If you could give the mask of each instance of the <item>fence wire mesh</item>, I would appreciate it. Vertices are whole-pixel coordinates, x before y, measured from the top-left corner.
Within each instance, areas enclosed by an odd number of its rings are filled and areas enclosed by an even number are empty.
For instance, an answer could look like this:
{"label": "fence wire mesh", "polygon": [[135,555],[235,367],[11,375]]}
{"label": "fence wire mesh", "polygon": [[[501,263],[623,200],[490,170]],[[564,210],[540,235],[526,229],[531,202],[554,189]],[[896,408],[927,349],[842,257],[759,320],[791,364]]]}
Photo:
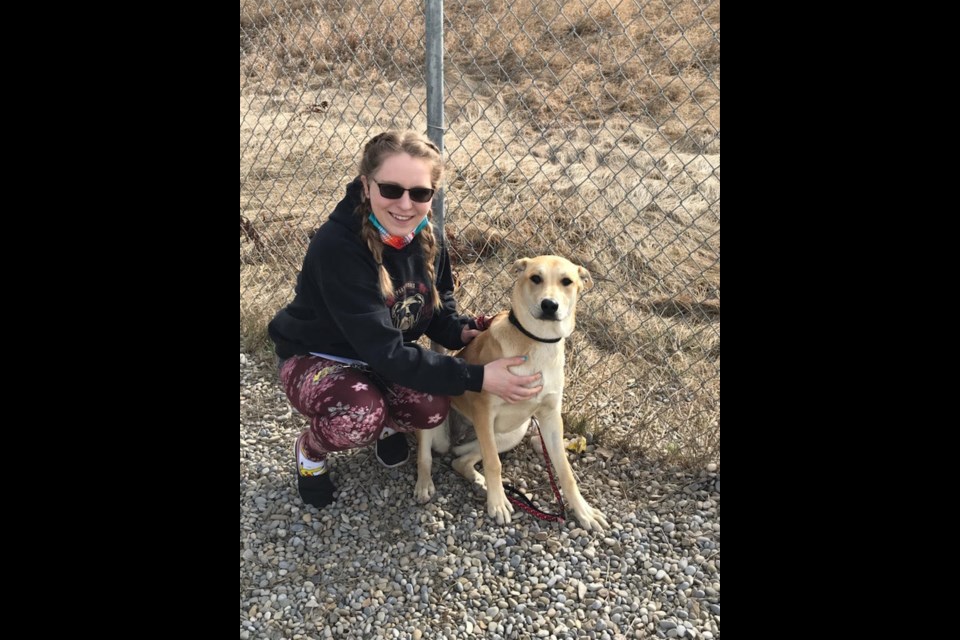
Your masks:
{"label": "fence wire mesh", "polygon": [[[589,431],[607,449],[622,447],[693,464],[719,458],[720,364],[720,3],[685,0],[572,0],[448,0],[444,3],[445,233],[460,284],[458,299],[463,313],[489,313],[509,307],[512,262],[527,255],[560,254],[589,269],[596,283],[579,301],[577,330],[567,344],[565,415],[567,432]],[[427,130],[423,3],[410,0],[240,0],[240,278],[241,342],[248,351],[265,347],[265,324],[289,300],[309,238],[337,203],[356,171],[363,142],[388,127]]]}

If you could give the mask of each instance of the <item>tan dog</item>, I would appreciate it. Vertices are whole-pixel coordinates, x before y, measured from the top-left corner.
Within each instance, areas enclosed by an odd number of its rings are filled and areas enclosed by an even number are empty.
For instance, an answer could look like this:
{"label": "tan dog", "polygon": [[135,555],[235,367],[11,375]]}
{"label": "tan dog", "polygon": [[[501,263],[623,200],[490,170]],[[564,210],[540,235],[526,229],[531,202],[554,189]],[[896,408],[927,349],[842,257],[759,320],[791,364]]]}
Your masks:
{"label": "tan dog", "polygon": [[[548,255],[517,260],[513,266],[518,278],[513,288],[511,300],[516,323],[509,318],[509,312],[502,312],[495,317],[489,329],[481,333],[457,355],[474,364],[486,364],[500,358],[527,355],[527,363],[510,368],[516,375],[530,375],[542,371],[542,391],[533,398],[511,404],[492,394],[469,392],[452,398],[453,408],[472,422],[478,440],[454,447],[454,469],[469,480],[486,489],[488,514],[501,524],[510,522],[513,506],[507,499],[501,479],[501,464],[498,453],[516,446],[526,432],[531,416],[537,416],[548,452],[556,469],[565,500],[584,528],[599,530],[609,526],[603,514],[589,505],[580,493],[564,449],[561,410],[564,382],[564,341],[575,329],[575,307],[579,293],[592,285],[589,271],[561,257]],[[427,502],[436,491],[431,477],[431,447],[444,454],[449,447],[448,423],[434,430],[418,430],[418,476],[414,496],[421,502]],[[482,459],[484,477],[473,466]]]}

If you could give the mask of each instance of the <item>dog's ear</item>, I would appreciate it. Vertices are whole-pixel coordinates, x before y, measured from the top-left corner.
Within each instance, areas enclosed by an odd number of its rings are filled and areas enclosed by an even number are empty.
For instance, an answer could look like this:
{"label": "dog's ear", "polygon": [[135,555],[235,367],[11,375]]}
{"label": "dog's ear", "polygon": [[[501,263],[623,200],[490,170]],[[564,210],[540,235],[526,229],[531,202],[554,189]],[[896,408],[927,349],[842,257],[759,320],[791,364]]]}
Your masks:
{"label": "dog's ear", "polygon": [[514,272],[516,274],[522,273],[525,269],[530,260],[529,258],[521,258],[516,260],[513,266]]}
{"label": "dog's ear", "polygon": [[578,266],[578,274],[582,282],[584,291],[589,290],[593,285],[593,281],[591,276],[588,270],[582,266]]}

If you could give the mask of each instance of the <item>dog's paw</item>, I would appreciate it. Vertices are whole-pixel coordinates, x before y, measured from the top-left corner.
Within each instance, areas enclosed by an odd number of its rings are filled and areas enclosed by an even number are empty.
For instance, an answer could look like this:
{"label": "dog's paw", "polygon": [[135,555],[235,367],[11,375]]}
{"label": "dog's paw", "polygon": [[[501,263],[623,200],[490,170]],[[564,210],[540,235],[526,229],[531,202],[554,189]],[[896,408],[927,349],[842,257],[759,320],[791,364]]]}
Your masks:
{"label": "dog's paw", "polygon": [[489,493],[487,502],[488,510],[488,514],[495,519],[498,524],[506,524],[511,522],[511,514],[514,510],[512,505],[501,492],[502,495],[498,497]]}
{"label": "dog's paw", "polygon": [[416,482],[414,496],[417,501],[422,504],[428,502],[432,498],[435,493],[435,487],[432,478],[428,477],[424,480],[419,478]]}
{"label": "dog's paw", "polygon": [[487,486],[486,481],[483,475],[477,473],[473,479],[472,486],[475,492],[483,494],[487,494]]}
{"label": "dog's paw", "polygon": [[465,458],[458,458],[453,461],[452,465],[455,471],[468,480],[475,491],[485,494],[487,489],[485,477],[481,474],[471,465],[469,460]]}
{"label": "dog's paw", "polygon": [[598,531],[602,531],[610,526],[605,516],[601,511],[586,504],[582,508],[574,510],[574,514],[584,529]]}

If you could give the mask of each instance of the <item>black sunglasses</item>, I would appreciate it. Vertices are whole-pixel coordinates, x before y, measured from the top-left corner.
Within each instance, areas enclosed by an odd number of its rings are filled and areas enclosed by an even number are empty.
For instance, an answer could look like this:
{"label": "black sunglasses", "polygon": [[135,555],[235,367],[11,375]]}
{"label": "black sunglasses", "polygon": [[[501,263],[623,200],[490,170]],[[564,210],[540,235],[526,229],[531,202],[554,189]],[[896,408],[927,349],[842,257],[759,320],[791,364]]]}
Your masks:
{"label": "black sunglasses", "polygon": [[395,184],[381,183],[371,178],[369,179],[376,183],[379,189],[380,195],[384,198],[393,200],[400,199],[405,191],[408,191],[412,201],[419,203],[424,203],[429,202],[435,193],[435,190],[430,188],[418,187],[407,189]]}

